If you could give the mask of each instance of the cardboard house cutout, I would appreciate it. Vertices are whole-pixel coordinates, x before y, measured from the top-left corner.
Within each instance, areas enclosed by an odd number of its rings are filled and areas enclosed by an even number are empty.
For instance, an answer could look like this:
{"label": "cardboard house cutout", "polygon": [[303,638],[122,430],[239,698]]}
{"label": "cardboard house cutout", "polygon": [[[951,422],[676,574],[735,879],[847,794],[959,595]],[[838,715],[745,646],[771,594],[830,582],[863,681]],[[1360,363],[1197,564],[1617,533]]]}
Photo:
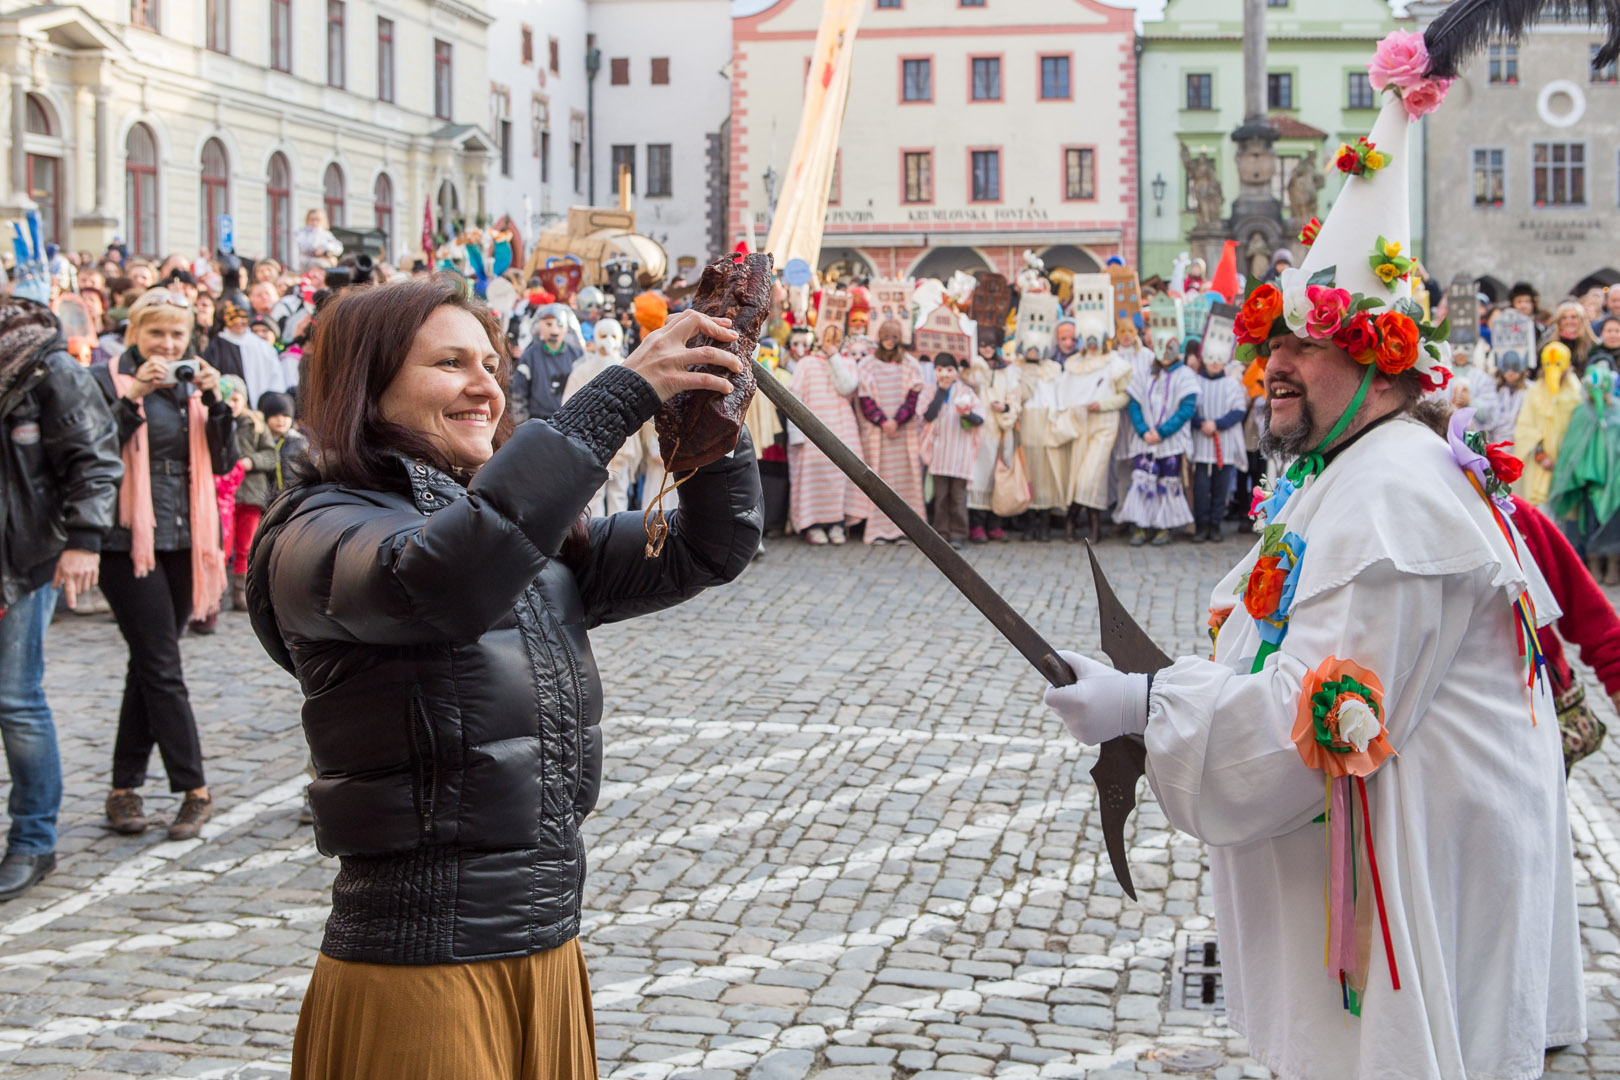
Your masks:
{"label": "cardboard house cutout", "polygon": [[1536,338],[1536,326],[1531,318],[1513,309],[1505,309],[1497,316],[1492,331],[1492,352],[1499,361],[1510,352],[1516,353],[1525,363],[1527,368],[1537,363]]}
{"label": "cardboard house cutout", "polygon": [[874,279],[870,286],[870,331],[875,336],[876,330],[886,321],[892,319],[901,323],[903,344],[910,345],[912,341],[913,323],[910,300],[911,289],[905,281],[886,279]]}
{"label": "cardboard house cutout", "polygon": [[1161,293],[1154,298],[1150,305],[1147,320],[1148,327],[1154,348],[1160,350],[1166,341],[1183,338],[1183,306],[1180,300]]}
{"label": "cardboard house cutout", "polygon": [[1073,310],[1078,336],[1082,342],[1088,337],[1097,337],[1099,341],[1113,337],[1114,322],[1112,318],[1113,300],[1113,283],[1108,274],[1075,274],[1072,283]]}
{"label": "cardboard house cutout", "polygon": [[1238,308],[1228,304],[1216,303],[1211,306],[1203,334],[1201,355],[1207,359],[1220,358],[1223,362],[1230,363],[1235,355],[1236,346],[1234,323]]}
{"label": "cardboard house cutout", "polygon": [[928,314],[917,328],[913,337],[913,351],[919,355],[931,358],[940,353],[947,353],[961,361],[976,354],[974,340],[962,327],[955,311],[948,304],[941,304]]}
{"label": "cardboard house cutout", "polygon": [[1012,311],[1012,295],[1006,278],[1001,274],[982,270],[976,276],[976,284],[967,314],[982,328],[1005,328],[1008,317]]}
{"label": "cardboard house cutout", "polygon": [[1479,338],[1479,295],[1474,280],[1466,274],[1458,274],[1447,289],[1447,316],[1450,322],[1449,342],[1454,345],[1473,345]]}
{"label": "cardboard house cutout", "polygon": [[1059,302],[1057,297],[1049,292],[1023,292],[1020,297],[1015,334],[1017,352],[1020,357],[1031,347],[1037,347],[1043,357],[1050,353],[1055,343],[1055,328],[1059,313]]}
{"label": "cardboard house cutout", "polygon": [[1114,304],[1113,317],[1116,327],[1130,326],[1140,332],[1143,327],[1143,320],[1140,302],[1140,286],[1136,269],[1127,266],[1116,265],[1108,267],[1108,275],[1112,283]]}
{"label": "cardboard house cutout", "polygon": [[827,289],[822,292],[815,324],[819,341],[828,326],[837,326],[841,332],[846,331],[848,317],[852,304],[851,296],[840,290]]}
{"label": "cardboard house cutout", "polygon": [[1202,338],[1210,311],[1215,305],[1220,303],[1219,294],[1211,292],[1198,292],[1182,301],[1182,322],[1184,330],[1184,337],[1190,339]]}

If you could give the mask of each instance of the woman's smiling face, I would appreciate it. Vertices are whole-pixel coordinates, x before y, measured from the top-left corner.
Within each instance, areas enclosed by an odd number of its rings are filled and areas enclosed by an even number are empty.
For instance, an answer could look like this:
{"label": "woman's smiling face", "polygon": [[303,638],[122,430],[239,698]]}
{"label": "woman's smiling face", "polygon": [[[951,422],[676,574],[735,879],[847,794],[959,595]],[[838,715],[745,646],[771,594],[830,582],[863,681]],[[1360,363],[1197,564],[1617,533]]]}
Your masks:
{"label": "woman's smiling face", "polygon": [[420,328],[398,373],[379,399],[378,406],[383,419],[421,434],[441,447],[452,466],[474,471],[491,457],[497,424],[503,414],[505,399],[497,378],[500,361],[481,322],[465,309],[446,306],[439,308]]}

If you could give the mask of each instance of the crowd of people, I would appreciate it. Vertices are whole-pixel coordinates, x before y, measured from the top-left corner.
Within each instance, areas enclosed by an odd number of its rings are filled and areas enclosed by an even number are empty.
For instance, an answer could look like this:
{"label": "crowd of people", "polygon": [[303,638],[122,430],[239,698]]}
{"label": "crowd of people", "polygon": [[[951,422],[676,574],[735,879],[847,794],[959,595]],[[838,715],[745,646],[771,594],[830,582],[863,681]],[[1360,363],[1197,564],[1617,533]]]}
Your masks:
{"label": "crowd of people", "polygon": [[[875,317],[869,280],[827,281],[815,292],[779,281],[758,359],[953,545],[1106,538],[1113,524],[1132,545],[1216,541],[1247,524],[1252,492],[1281,462],[1261,453],[1266,420],[1259,361],[1236,363],[1230,341],[1205,351],[1210,315],[1242,300],[1233,268],[1190,263],[1171,281],[1145,281],[1134,313],[1104,320],[1084,311],[1073,275],[1030,259],[1013,284],[986,274],[943,282],[907,282],[910,310]],[[298,233],[299,265],[235,257],[142,259],[120,249],[51,259],[50,292],[62,332],[18,306],[9,369],[15,380],[49,334],[57,363],[74,360],[76,396],[106,408],[113,440],[80,455],[123,478],[99,493],[114,500],[65,530],[66,551],[45,582],[26,552],[6,551],[10,632],[64,600],[79,612],[111,609],[131,652],[106,809],[111,828],[137,834],[151,824],[140,792],[154,747],[181,802],[168,833],[192,837],[213,810],[179,656],[181,632],[213,633],[221,608],[245,609],[249,551],[263,513],[309,462],[299,394],[306,346],[323,304],[349,281],[403,279],[435,268],[420,261],[408,271],[343,255],[317,210]],[[1531,285],[1517,284],[1507,304],[1482,304],[1476,344],[1455,349],[1455,379],[1439,391],[1495,444],[1510,444],[1525,462],[1515,493],[1548,512],[1598,580],[1620,585],[1620,425],[1613,396],[1620,359],[1620,286],[1563,299],[1548,311]],[[519,300],[498,316],[510,370],[507,397],[513,419],[547,418],[686,307],[693,291],[680,276],[664,283],[642,274],[639,293],[625,298],[592,286],[560,298],[514,269],[506,273]],[[906,543],[903,533],[809,440],[760,395],[746,417],[765,484],[766,536],[795,536],[811,546]],[[598,515],[675,504],[650,422],[619,447],[590,506]],[[1534,348],[1492,348],[1493,332],[1507,310],[1534,321]],[[1024,294],[1050,295],[1056,321],[1026,334],[1018,312]],[[23,828],[13,849],[41,855],[54,846],[49,827]],[[1142,317],[1159,295],[1176,301],[1179,321],[1169,326]],[[941,308],[954,335],[922,348],[930,315]],[[998,309],[975,304],[979,288],[1006,298]],[[19,692],[33,713],[50,720],[41,696]],[[1272,278],[1291,263],[1279,250]]]}

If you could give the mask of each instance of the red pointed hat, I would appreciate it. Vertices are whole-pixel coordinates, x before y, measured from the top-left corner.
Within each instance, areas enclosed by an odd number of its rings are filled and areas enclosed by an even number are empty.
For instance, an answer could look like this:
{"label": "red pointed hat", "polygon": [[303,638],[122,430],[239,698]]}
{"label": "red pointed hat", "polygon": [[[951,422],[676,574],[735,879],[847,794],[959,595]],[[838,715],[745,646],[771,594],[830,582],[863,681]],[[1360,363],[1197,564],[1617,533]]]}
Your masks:
{"label": "red pointed hat", "polygon": [[1206,287],[1206,291],[1212,291],[1221,295],[1225,302],[1230,303],[1242,295],[1238,278],[1236,259],[1237,241],[1229,240],[1224,243],[1222,254],[1215,270]]}

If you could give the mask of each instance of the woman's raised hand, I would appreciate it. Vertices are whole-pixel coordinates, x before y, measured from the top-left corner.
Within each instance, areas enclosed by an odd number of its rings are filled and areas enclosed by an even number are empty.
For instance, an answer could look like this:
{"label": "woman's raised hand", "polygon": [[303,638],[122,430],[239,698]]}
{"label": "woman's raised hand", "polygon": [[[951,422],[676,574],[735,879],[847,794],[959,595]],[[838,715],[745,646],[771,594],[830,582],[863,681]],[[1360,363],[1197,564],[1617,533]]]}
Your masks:
{"label": "woman's raised hand", "polygon": [[686,341],[700,334],[721,341],[735,341],[739,335],[731,329],[731,320],[714,318],[689,309],[668,320],[662,328],[649,334],[625,362],[626,366],[647,381],[662,402],[685,390],[708,390],[727,395],[735,389],[729,381],[717,375],[687,370],[692,365],[716,365],[731,371],[742,371],[744,360],[713,346],[687,348]]}

